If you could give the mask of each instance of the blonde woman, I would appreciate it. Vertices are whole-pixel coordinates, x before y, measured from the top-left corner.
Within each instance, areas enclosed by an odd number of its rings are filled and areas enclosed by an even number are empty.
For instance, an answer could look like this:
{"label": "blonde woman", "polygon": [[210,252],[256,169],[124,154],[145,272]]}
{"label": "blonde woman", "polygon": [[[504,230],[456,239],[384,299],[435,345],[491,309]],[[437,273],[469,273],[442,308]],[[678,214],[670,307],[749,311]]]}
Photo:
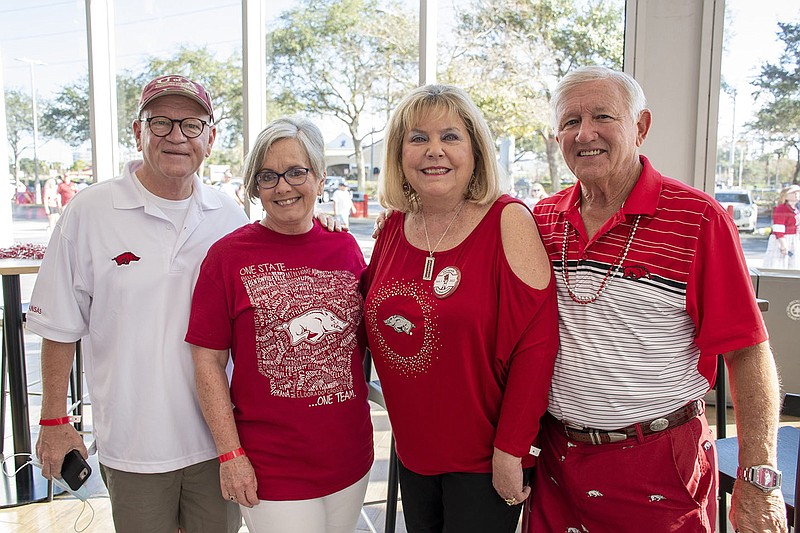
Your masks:
{"label": "blonde woman", "polygon": [[464,91],[453,86],[431,85],[415,89],[399,105],[388,123],[384,168],[379,184],[379,197],[383,207],[398,211],[385,221],[372,255],[366,278],[365,320],[370,347],[381,382],[396,442],[405,520],[408,532],[502,533],[515,531],[522,503],[531,493],[524,480],[533,461],[540,416],[544,413],[558,342],[556,300],[551,267],[529,210],[520,201],[500,193],[494,142],[483,117]]}

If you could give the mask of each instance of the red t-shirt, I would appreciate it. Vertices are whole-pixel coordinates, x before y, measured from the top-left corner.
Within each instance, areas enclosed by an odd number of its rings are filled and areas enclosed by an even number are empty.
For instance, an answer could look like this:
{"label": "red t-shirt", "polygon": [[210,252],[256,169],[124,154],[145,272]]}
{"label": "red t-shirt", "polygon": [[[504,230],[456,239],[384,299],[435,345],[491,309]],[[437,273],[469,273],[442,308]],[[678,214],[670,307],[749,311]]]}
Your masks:
{"label": "red t-shirt", "polygon": [[[403,234],[404,216],[401,212],[389,218],[375,246],[367,273],[365,316],[369,343],[379,376],[396,441],[397,454],[405,466],[418,474],[433,475],[448,472],[490,472],[494,446],[522,459],[526,467],[534,462],[529,448],[535,443],[540,418],[546,408],[550,381],[558,344],[557,313],[554,280],[543,291],[529,287],[512,272],[503,250],[500,228],[501,210],[514,199],[504,195],[494,204],[471,234],[458,247],[435,254],[435,267],[431,281],[421,279],[428,252],[411,246]],[[445,277],[449,266],[460,270],[458,286],[442,299],[434,295],[434,286],[456,279]]]}
{"label": "red t-shirt", "polygon": [[187,342],[215,350],[231,349],[234,367],[231,385],[231,397],[240,440],[257,474],[259,500],[297,500],[321,497],[348,487],[369,472],[373,459],[372,429],[363,368],[364,336],[362,323],[363,303],[358,283],[366,264],[354,238],[349,233],[328,233],[315,222],[312,230],[302,235],[282,235],[254,222],[231,233],[212,246],[201,268],[193,299]]}
{"label": "red t-shirt", "polygon": [[[798,211],[787,203],[777,205],[773,212],[773,233],[776,238],[781,238],[785,235],[793,235],[797,233],[798,219]],[[784,230],[785,231],[776,231],[774,228],[775,225],[782,225]]]}
{"label": "red t-shirt", "polygon": [[60,197],[61,205],[62,207],[67,205],[67,204],[74,196],[77,192],[77,185],[73,182],[60,182],[57,188],[57,192]]}

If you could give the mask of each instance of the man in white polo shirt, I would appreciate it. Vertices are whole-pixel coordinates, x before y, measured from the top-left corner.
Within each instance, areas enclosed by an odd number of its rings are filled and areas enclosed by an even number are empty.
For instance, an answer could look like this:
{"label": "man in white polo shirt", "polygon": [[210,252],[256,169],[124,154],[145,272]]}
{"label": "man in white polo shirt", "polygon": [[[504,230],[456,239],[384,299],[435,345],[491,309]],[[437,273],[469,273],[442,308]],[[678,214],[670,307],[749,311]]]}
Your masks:
{"label": "man in white polo shirt", "polygon": [[88,457],[82,438],[69,423],[66,408],[67,385],[77,339],[82,340],[91,397],[94,435],[103,478],[109,490],[117,533],[175,533],[179,527],[186,531],[233,533],[241,527],[238,507],[222,498],[216,449],[195,395],[193,365],[189,347],[183,340],[187,327],[193,286],[209,245],[248,221],[242,209],[224,193],[202,184],[196,172],[211,152],[216,133],[210,96],[201,85],[178,75],[155,78],[144,87],[132,129],[143,159],[127,163],[120,177],[89,187],[70,202],[53,232],[33,293],[28,318],[28,329],[43,337],[42,352],[43,397],[37,453],[45,477],[59,477],[64,456],[71,448]]}

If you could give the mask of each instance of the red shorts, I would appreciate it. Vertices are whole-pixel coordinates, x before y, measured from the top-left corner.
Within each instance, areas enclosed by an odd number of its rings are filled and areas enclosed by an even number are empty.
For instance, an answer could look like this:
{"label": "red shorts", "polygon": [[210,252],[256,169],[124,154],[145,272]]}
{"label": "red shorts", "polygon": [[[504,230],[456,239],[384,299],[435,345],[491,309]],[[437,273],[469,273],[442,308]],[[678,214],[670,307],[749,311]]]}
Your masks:
{"label": "red shorts", "polygon": [[704,415],[662,432],[620,442],[597,445],[571,442],[565,434],[562,424],[547,414],[543,419],[540,434],[541,454],[535,470],[532,485],[530,527],[526,533],[607,533],[714,532],[716,527],[718,474],[714,439]]}

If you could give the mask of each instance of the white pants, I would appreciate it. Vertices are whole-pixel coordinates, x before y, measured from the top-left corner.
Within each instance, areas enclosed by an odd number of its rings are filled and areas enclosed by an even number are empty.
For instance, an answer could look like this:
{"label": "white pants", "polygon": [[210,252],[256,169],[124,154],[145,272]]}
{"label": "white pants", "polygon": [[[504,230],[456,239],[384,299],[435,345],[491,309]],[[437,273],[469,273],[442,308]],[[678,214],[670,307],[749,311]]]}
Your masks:
{"label": "white pants", "polygon": [[330,495],[314,499],[289,501],[269,501],[263,500],[257,505],[251,508],[240,506],[242,515],[248,528],[251,533],[353,533],[356,527],[368,485],[369,471],[362,479],[348,487]]}

